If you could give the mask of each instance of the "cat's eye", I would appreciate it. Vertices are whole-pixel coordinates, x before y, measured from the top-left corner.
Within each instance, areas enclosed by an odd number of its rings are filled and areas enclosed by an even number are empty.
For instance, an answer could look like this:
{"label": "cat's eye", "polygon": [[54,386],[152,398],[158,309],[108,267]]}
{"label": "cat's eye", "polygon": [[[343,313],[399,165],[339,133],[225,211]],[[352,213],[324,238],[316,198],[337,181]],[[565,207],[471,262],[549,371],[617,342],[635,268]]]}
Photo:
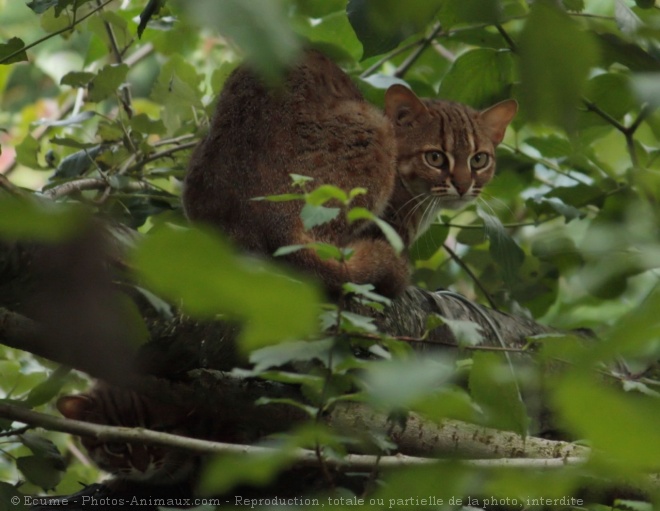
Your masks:
{"label": "cat's eye", "polygon": [[479,170],[484,168],[489,164],[490,158],[488,154],[483,152],[481,152],[472,156],[470,160],[470,168],[473,170]]}
{"label": "cat's eye", "polygon": [[108,454],[117,456],[120,455],[124,455],[127,451],[127,445],[123,443],[117,442],[109,442],[103,444],[103,448]]}
{"label": "cat's eye", "polygon": [[434,167],[439,168],[445,166],[447,162],[447,158],[445,154],[440,151],[434,150],[432,151],[427,151],[424,156],[426,163]]}

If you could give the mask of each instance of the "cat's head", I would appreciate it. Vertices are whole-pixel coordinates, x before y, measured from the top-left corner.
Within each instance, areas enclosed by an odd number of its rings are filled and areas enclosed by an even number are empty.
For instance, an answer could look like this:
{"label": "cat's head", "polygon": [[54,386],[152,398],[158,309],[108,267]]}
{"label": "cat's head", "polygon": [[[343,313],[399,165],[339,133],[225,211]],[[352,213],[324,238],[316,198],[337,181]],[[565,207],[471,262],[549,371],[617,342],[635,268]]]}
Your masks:
{"label": "cat's head", "polygon": [[476,198],[487,183],[492,179],[495,169],[495,148],[502,141],[507,127],[517,112],[517,103],[513,100],[506,100],[480,112],[462,104],[439,100],[420,99],[409,89],[401,85],[394,85],[388,89],[385,98],[385,113],[394,125],[397,141],[397,170],[401,186],[408,192],[408,197],[394,198],[400,202],[410,200],[408,204],[403,203],[396,206],[406,209],[400,215],[418,216],[417,220],[411,218],[405,222],[423,223],[431,221],[440,208],[454,209],[462,207]]}
{"label": "cat's head", "polygon": [[[163,405],[147,399],[132,391],[100,383],[98,383],[89,391],[82,394],[61,396],[56,405],[61,414],[66,418],[104,425],[128,427],[138,427],[167,432],[177,433],[186,413],[178,407]],[[184,453],[164,447],[141,444],[99,440],[91,437],[81,437],[81,442],[88,452],[90,457],[98,467],[120,479],[155,484],[176,484],[186,479],[194,467],[194,459]]]}

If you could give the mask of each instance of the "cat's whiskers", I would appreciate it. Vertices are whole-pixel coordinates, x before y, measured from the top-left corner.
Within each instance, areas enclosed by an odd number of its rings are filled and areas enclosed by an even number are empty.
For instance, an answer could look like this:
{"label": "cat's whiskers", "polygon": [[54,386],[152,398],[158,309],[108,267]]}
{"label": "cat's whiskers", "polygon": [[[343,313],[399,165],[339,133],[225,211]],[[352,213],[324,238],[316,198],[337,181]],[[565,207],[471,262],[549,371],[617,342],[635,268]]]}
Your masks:
{"label": "cat's whiskers", "polygon": [[483,191],[477,199],[479,202],[489,208],[491,212],[495,213],[495,209],[491,203],[495,203],[500,206],[502,210],[506,210],[509,214],[514,215],[514,213],[512,209],[507,203],[485,191]]}

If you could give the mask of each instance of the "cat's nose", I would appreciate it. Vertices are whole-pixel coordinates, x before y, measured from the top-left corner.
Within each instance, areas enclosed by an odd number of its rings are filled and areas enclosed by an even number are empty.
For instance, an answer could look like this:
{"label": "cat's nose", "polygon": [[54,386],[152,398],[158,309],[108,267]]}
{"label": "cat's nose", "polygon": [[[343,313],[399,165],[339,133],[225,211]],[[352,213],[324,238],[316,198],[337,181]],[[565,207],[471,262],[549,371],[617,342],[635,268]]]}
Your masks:
{"label": "cat's nose", "polygon": [[466,194],[469,190],[471,186],[471,182],[463,182],[459,180],[453,179],[452,178],[451,182],[453,186],[459,195],[462,196]]}

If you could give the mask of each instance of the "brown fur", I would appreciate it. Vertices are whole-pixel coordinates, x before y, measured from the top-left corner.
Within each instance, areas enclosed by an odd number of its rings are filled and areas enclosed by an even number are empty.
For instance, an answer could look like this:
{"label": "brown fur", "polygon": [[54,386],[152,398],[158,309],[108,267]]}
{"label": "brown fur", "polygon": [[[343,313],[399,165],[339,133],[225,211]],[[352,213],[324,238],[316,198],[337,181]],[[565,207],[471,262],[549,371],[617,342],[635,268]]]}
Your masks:
{"label": "brown fur", "polygon": [[[329,183],[348,191],[360,186],[369,192],[357,197],[351,205],[366,208],[391,222],[408,245],[427,226],[439,207],[461,206],[491,177],[471,186],[467,176],[455,174],[453,187],[446,184],[450,176],[423,163],[424,154],[434,148],[442,148],[444,139],[457,128],[456,122],[479,124],[480,114],[469,109],[469,113],[443,115],[445,108],[461,111],[462,105],[426,100],[422,103],[412,92],[401,86],[394,86],[387,92],[385,114],[366,102],[348,76],[331,61],[316,51],[308,51],[300,62],[289,71],[283,87],[269,90],[247,67],[241,67],[230,76],[221,94],[209,134],[198,146],[190,162],[183,197],[186,213],[191,220],[221,228],[239,246],[253,252],[270,255],[282,246],[322,242],[353,249],[354,255],[344,263],[319,258],[313,250],[302,250],[285,256],[290,263],[319,277],[333,296],[340,294],[342,284],[348,281],[373,284],[378,292],[394,297],[407,287],[409,270],[406,257],[395,253],[391,246],[363,223],[349,224],[343,214],[331,222],[305,232],[300,216],[302,201],[274,202],[251,200],[256,197],[292,192],[290,173],[313,177],[312,188]],[[516,109],[497,107],[492,127],[481,128],[478,136],[489,135],[491,140],[485,150],[491,152],[499,141],[491,132],[502,133]]]}

